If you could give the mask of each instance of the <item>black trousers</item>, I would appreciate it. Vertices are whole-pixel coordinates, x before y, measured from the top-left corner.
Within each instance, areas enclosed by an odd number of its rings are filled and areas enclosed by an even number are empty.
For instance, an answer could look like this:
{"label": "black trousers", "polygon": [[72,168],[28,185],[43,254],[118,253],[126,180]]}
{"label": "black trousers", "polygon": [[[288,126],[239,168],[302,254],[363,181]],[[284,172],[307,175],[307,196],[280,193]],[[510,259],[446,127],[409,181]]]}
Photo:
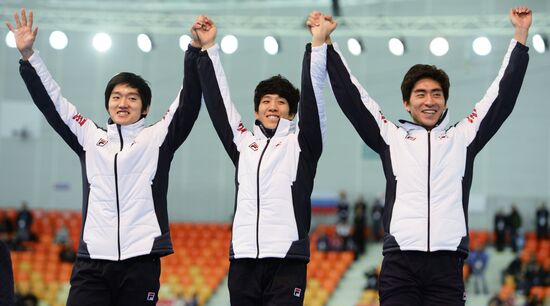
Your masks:
{"label": "black trousers", "polygon": [[380,306],[442,306],[464,306],[466,298],[463,277],[463,269],[464,259],[462,255],[456,252],[447,251],[429,252],[405,251],[386,253],[383,259],[379,282]]}
{"label": "black trousers", "polygon": [[150,306],[155,305],[158,300],[158,293],[160,286],[160,260],[158,256],[147,255],[128,259],[121,261],[113,261],[77,258],[73,268],[70,282],[71,286],[67,303],[67,306]]}
{"label": "black trousers", "polygon": [[0,240],[0,306],[12,306],[14,302],[14,286],[13,273],[10,252],[7,246],[4,241]]}
{"label": "black trousers", "polygon": [[307,262],[301,260],[278,258],[267,258],[265,259],[235,259],[231,261],[229,270],[228,283],[231,305],[236,306],[299,306],[303,305],[306,286]]}

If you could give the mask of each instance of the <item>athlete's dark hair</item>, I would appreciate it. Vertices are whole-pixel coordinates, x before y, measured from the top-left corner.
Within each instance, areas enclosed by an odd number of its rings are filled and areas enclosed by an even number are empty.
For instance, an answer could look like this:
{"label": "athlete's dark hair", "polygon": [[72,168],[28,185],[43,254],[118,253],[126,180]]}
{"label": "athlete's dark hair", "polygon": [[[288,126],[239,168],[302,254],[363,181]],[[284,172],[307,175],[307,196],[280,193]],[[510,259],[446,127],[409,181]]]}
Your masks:
{"label": "athlete's dark hair", "polygon": [[261,98],[267,94],[276,94],[284,98],[288,101],[289,107],[289,115],[293,115],[297,113],[298,104],[300,97],[300,93],[298,89],[289,81],[281,75],[276,75],[262,81],[256,86],[254,94],[254,108],[256,112],[258,111]]}
{"label": "athlete's dark hair", "polygon": [[[122,84],[126,84],[130,87],[137,89],[142,101],[142,112],[148,108],[151,103],[152,93],[147,81],[140,76],[133,73],[127,72],[121,72],[116,75],[112,77],[110,81],[109,81],[105,90],[105,106],[107,110],[110,96],[115,86]],[[146,115],[141,115],[144,117]]]}
{"label": "athlete's dark hair", "polygon": [[409,101],[411,94],[412,90],[417,82],[422,79],[428,78],[433,80],[439,83],[442,88],[443,94],[446,102],[448,100],[449,90],[450,84],[448,76],[443,70],[438,68],[434,65],[428,65],[418,64],[411,67],[405,75],[401,85],[401,88],[403,101]]}

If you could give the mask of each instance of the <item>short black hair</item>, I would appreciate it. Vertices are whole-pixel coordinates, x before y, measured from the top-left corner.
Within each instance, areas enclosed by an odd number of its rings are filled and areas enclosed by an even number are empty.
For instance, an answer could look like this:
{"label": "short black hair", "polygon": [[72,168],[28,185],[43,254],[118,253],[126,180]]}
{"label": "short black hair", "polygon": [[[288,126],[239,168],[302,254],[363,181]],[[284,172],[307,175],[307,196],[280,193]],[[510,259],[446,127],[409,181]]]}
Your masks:
{"label": "short black hair", "polygon": [[254,94],[254,108],[256,112],[258,111],[261,98],[267,94],[276,94],[284,98],[288,101],[289,107],[289,114],[292,115],[296,114],[297,112],[298,103],[300,98],[300,93],[298,89],[287,79],[280,75],[276,75],[262,81],[256,86]]}
{"label": "short black hair", "polygon": [[436,67],[435,65],[415,64],[417,65],[412,66],[405,75],[401,85],[401,88],[403,101],[409,101],[410,99],[411,93],[415,85],[419,80],[428,78],[433,80],[439,83],[442,88],[443,94],[444,94],[445,102],[448,100],[450,83],[449,78],[445,71]]}
{"label": "short black hair", "polygon": [[[115,86],[122,84],[126,84],[130,87],[137,89],[139,94],[142,101],[142,112],[150,106],[151,102],[152,95],[151,90],[147,81],[140,76],[130,72],[120,72],[111,78],[111,80],[109,81],[105,90],[105,106],[107,110],[110,96]],[[142,116],[145,117],[145,115]]]}

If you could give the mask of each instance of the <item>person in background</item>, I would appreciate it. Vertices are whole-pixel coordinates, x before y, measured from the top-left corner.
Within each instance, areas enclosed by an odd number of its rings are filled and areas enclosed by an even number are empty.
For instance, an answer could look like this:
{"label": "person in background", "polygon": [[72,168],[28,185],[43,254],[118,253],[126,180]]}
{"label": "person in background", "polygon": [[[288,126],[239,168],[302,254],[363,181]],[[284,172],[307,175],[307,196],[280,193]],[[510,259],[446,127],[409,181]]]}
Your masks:
{"label": "person in background", "polygon": [[367,206],[363,196],[360,196],[354,205],[353,226],[353,242],[355,253],[355,259],[364,254],[366,249],[366,239],[365,230],[367,226],[366,216]]}
{"label": "person in background", "polygon": [[536,232],[537,238],[539,241],[544,239],[548,239],[549,235],[549,212],[544,201],[541,204],[536,211],[535,219],[536,221]]}

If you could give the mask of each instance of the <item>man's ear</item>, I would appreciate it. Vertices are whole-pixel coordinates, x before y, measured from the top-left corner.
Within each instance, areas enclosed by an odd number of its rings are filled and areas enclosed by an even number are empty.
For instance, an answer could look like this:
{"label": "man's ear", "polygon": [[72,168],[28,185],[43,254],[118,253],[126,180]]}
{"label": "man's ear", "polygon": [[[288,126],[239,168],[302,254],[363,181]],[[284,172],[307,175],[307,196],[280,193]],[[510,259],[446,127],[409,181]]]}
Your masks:
{"label": "man's ear", "polygon": [[405,100],[403,100],[403,104],[405,109],[406,109],[406,111],[410,113],[410,105],[409,101]]}
{"label": "man's ear", "polygon": [[258,119],[259,118],[259,114],[256,110],[255,112],[255,119]]}
{"label": "man's ear", "polygon": [[150,109],[150,105],[149,107],[148,105],[146,109],[142,111],[142,115],[147,115]]}

